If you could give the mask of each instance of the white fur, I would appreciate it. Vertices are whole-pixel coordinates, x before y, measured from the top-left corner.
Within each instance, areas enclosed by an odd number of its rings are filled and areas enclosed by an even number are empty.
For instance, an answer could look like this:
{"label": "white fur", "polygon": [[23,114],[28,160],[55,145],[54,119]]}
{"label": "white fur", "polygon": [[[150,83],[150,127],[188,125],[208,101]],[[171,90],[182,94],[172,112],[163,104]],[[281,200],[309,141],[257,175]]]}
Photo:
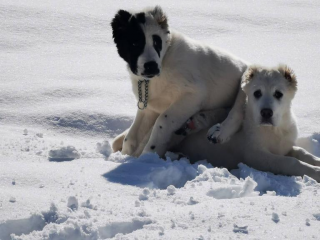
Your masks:
{"label": "white fur", "polygon": [[[145,63],[150,61],[154,61],[158,64],[160,72],[161,70],[161,65],[162,61],[167,49],[169,41],[170,41],[170,35],[165,33],[159,26],[157,22],[156,21],[155,17],[150,14],[146,16],[146,22],[145,24],[141,24],[141,26],[145,34],[146,42],[146,44],[143,53],[139,56],[138,61],[137,75],[141,76],[144,70],[144,65]],[[159,35],[162,40],[162,50],[160,53],[160,58],[157,53],[153,46],[153,35]]]}
{"label": "white fur", "polygon": [[[161,74],[150,79],[148,107],[143,110],[137,109],[136,117],[130,129],[116,138],[113,143],[113,151],[122,150],[123,154],[138,156],[142,153],[155,152],[162,157],[172,143],[170,140],[174,132],[180,128],[186,120],[199,111],[231,107],[237,97],[236,103],[225,122],[226,135],[232,135],[239,126],[238,119],[243,119],[243,111],[242,106],[245,100],[240,89],[241,76],[246,69],[248,64],[244,61],[222,50],[202,44],[174,31],[169,32],[166,17],[161,8],[157,7],[153,10],[145,10],[146,23],[141,25],[146,37],[146,43],[144,51],[138,59],[138,71],[134,75],[128,67],[132,84],[132,90],[138,102],[138,81],[144,79],[142,75],[144,64],[149,61],[157,61]],[[159,58],[153,46],[152,37],[155,33],[162,38],[162,50]],[[145,96],[144,86],[142,86],[142,95]],[[161,24],[165,19],[165,27]]]}
{"label": "white fur", "polygon": [[[270,70],[261,68],[260,71],[255,72],[253,78],[248,82],[243,85],[244,90],[248,97],[243,126],[227,143],[215,145],[210,144],[205,140],[206,130],[200,132],[189,136],[176,150],[184,153],[193,160],[208,159],[214,166],[222,166],[234,169],[239,162],[243,162],[259,170],[272,172],[276,174],[293,175],[301,176],[308,175],[316,180],[320,183],[320,159],[312,155],[301,148],[294,146],[297,138],[297,127],[295,119],[291,109],[291,102],[295,94],[295,83],[289,83],[278,69],[274,69]],[[260,117],[260,110],[266,106],[272,108],[275,113],[273,125],[269,125],[261,124]],[[274,90],[281,90],[283,94],[283,98],[279,101],[273,97]],[[257,89],[262,89],[263,94],[260,99],[256,99],[252,93]],[[220,131],[216,124],[213,129]],[[216,115],[215,110],[209,114]]]}
{"label": "white fur", "polygon": [[[147,108],[143,110],[137,110],[136,117],[127,135],[122,147],[122,153],[130,155],[138,156],[142,153],[155,152],[162,156],[166,151],[170,143],[171,136],[189,117],[202,110],[208,110],[216,108],[231,107],[235,100],[240,88],[240,80],[243,73],[247,67],[247,63],[242,60],[231,55],[222,50],[204,45],[176,32],[171,32],[169,42],[163,41],[168,46],[162,49],[167,49],[166,52],[162,51],[164,56],[162,61],[161,74],[151,79],[149,85],[149,99]],[[132,73],[129,69],[134,94],[138,101],[138,95],[137,82],[142,78]],[[124,134],[116,139],[113,145],[114,150],[121,148],[121,141],[124,137]],[[233,112],[242,111],[241,107]],[[230,125],[237,124],[230,121]],[[144,87],[142,87],[143,93],[144,96]],[[150,59],[145,58],[147,62]],[[155,146],[154,150],[151,146]]]}

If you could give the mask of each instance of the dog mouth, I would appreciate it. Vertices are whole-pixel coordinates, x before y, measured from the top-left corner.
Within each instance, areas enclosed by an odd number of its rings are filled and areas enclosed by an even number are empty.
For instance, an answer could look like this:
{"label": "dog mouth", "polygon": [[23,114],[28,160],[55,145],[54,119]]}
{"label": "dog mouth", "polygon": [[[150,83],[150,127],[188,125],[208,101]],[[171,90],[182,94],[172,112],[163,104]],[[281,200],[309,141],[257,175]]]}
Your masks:
{"label": "dog mouth", "polygon": [[148,79],[155,77],[155,76],[159,76],[160,74],[161,73],[151,74],[142,73],[141,76],[146,78],[150,78]]}
{"label": "dog mouth", "polygon": [[274,126],[274,124],[271,118],[270,119],[266,119],[262,118],[260,124],[262,126]]}

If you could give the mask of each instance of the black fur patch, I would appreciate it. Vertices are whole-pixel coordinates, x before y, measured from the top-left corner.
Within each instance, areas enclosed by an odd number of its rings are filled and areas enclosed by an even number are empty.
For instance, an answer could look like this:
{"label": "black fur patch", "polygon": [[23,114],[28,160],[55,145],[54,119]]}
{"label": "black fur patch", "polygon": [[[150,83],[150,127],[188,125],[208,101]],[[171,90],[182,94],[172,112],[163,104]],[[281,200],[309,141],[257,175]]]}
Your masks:
{"label": "black fur patch", "polygon": [[121,58],[122,58],[129,64],[130,68],[133,73],[137,73],[137,64],[138,58],[143,52],[146,42],[145,35],[140,25],[141,21],[145,20],[145,16],[140,13],[135,16],[124,10],[119,10],[113,19],[111,23],[113,34],[114,41],[117,47],[118,52]]}
{"label": "black fur patch", "polygon": [[143,13],[140,13],[136,14],[136,17],[139,22],[143,24],[145,24],[145,20],[146,22],[145,17],[145,13],[141,12]]}
{"label": "black fur patch", "polygon": [[186,136],[187,134],[186,128],[183,127],[175,131],[176,136],[177,135],[181,135]]}
{"label": "black fur patch", "polygon": [[162,49],[162,38],[161,40],[160,36],[156,35],[151,36],[153,37],[153,45],[155,49],[159,56],[160,58],[160,53]]}

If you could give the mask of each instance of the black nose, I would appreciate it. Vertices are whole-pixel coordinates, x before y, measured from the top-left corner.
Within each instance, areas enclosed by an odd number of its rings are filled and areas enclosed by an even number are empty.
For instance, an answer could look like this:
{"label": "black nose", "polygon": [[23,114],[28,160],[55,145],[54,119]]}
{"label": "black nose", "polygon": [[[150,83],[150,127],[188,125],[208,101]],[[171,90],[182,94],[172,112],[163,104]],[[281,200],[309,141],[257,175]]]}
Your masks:
{"label": "black nose", "polygon": [[151,61],[144,64],[145,72],[144,70],[144,75],[155,75],[159,73],[158,65],[155,61]]}
{"label": "black nose", "polygon": [[270,119],[273,115],[273,111],[270,109],[264,108],[266,109],[262,109],[261,112],[261,116],[265,119]]}

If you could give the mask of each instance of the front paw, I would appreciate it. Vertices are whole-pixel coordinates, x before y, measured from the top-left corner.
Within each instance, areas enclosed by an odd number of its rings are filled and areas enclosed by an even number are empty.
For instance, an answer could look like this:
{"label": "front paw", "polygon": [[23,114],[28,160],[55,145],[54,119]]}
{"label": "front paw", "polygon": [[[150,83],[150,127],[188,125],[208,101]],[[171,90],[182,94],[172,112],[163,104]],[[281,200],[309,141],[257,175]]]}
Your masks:
{"label": "front paw", "polygon": [[128,138],[125,138],[123,143],[123,147],[121,153],[123,155],[128,155],[133,156],[133,153],[136,151],[137,147],[136,141],[127,139]]}
{"label": "front paw", "polygon": [[209,141],[215,144],[221,144],[227,142],[230,138],[227,134],[226,136],[226,131],[224,129],[221,125],[222,124],[217,124],[215,125],[209,129],[208,134],[207,132],[207,137]]}
{"label": "front paw", "polygon": [[156,153],[160,158],[163,158],[165,154],[167,147],[166,149],[166,145],[154,144],[150,145],[147,145],[144,149],[140,156],[147,154],[152,154]]}

